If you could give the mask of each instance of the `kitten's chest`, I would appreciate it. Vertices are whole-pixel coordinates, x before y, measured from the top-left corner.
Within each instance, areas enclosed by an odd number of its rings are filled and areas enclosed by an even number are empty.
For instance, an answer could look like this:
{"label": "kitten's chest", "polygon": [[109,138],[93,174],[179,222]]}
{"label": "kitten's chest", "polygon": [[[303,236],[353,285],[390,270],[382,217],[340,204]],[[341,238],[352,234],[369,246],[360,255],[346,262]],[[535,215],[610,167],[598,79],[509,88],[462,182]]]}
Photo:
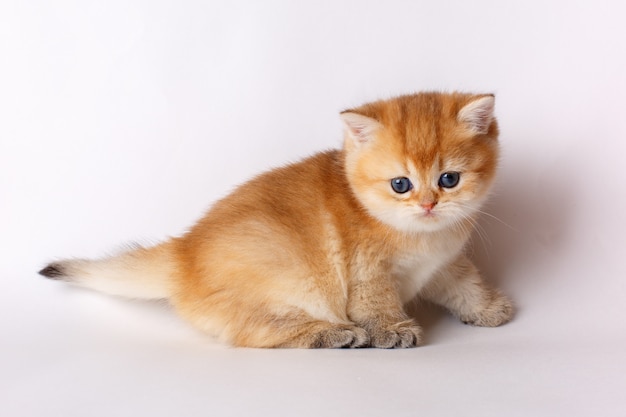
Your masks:
{"label": "kitten's chest", "polygon": [[409,301],[417,295],[424,286],[434,277],[437,272],[446,267],[461,253],[465,242],[459,239],[440,237],[434,238],[424,238],[407,245],[399,251],[397,255],[392,259],[392,267],[391,271],[393,278],[397,280],[403,303]]}

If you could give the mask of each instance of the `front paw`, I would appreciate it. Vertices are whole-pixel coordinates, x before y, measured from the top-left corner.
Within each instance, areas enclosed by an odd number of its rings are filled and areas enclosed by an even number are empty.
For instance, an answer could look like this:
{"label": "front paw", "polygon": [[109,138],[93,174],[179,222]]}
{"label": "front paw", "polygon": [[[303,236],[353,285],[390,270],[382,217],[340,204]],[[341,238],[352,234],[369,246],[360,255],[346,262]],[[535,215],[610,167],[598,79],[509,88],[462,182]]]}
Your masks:
{"label": "front paw", "polygon": [[346,325],[338,325],[324,329],[316,334],[308,347],[313,348],[355,348],[368,346],[369,336],[365,330],[356,326]]}
{"label": "front paw", "polygon": [[384,324],[380,323],[376,325],[368,326],[368,330],[370,337],[370,346],[377,348],[407,348],[419,346],[422,342],[422,329],[412,320],[408,320],[402,322],[390,324]]}
{"label": "front paw", "polygon": [[486,307],[483,308],[475,312],[461,316],[460,318],[463,323],[477,326],[490,327],[494,327],[499,326],[508,322],[513,318],[514,312],[513,304],[509,298],[499,293],[494,293]]}

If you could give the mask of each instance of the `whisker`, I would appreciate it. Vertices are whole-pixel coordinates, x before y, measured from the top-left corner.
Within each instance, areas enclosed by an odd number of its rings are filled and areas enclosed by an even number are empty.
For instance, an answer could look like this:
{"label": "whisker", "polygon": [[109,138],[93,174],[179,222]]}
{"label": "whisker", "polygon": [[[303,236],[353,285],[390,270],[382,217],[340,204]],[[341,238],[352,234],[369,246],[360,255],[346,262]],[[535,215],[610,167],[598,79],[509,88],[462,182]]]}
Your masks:
{"label": "whisker", "polygon": [[492,245],[492,244],[487,234],[482,226],[478,222],[478,221],[469,215],[461,211],[457,213],[461,218],[468,221],[471,225],[473,230],[479,238],[488,258],[489,256],[489,249]]}
{"label": "whisker", "polygon": [[508,228],[517,233],[521,232],[516,228],[502,220],[494,215],[483,210],[466,205],[460,202],[457,202],[458,205],[465,208],[470,209],[481,214],[493,219],[497,221]]}

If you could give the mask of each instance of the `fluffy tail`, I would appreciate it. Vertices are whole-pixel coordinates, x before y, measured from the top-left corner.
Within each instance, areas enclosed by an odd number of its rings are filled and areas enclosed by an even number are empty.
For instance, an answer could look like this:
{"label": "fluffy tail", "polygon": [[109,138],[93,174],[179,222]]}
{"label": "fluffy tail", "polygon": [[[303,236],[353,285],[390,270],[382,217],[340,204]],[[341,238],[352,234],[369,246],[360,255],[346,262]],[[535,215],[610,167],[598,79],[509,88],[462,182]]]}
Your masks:
{"label": "fluffy tail", "polygon": [[60,280],[113,295],[143,299],[157,299],[170,298],[173,278],[176,268],[174,253],[174,241],[169,241],[150,248],[139,247],[115,256],[96,260],[76,259],[65,260],[51,263],[39,272],[43,276],[53,279]]}

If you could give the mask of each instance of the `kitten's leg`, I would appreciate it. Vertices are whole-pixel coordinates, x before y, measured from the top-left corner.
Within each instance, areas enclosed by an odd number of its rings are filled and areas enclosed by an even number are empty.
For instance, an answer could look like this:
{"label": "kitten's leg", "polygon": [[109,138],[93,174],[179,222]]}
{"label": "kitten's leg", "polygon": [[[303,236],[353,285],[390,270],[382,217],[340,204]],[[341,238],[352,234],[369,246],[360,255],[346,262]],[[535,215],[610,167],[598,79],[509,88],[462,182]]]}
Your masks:
{"label": "kitten's leg", "polygon": [[458,259],[446,268],[439,272],[423,290],[420,296],[446,308],[459,318],[465,323],[480,326],[495,327],[503,324],[511,320],[514,311],[511,300],[485,283],[473,263],[462,254]]}
{"label": "kitten's leg", "polygon": [[[315,319],[302,310],[294,308],[283,312],[279,315],[271,314],[255,314],[251,316],[242,315],[236,318],[243,321],[226,330],[226,338],[236,346],[249,347],[273,348],[355,348],[367,346],[369,342],[369,336],[365,330],[356,326],[352,323],[332,323],[327,321]],[[254,309],[258,313],[263,309]]]}
{"label": "kitten's leg", "polygon": [[422,343],[422,330],[404,311],[402,302],[395,284],[389,276],[379,276],[357,282],[352,289],[349,300],[349,318],[369,332],[370,346],[378,348],[401,348],[414,347]]}
{"label": "kitten's leg", "polygon": [[[275,343],[272,347],[285,348],[355,348],[367,346],[369,342],[369,336],[365,330],[354,325],[348,324],[339,324],[323,321],[313,320],[309,321],[303,320],[304,321],[287,322],[275,329],[276,335],[284,339],[282,342]],[[278,322],[284,321],[279,319]]]}
{"label": "kitten's leg", "polygon": [[267,310],[262,304],[252,307],[248,305],[223,305],[227,308],[220,308],[220,302],[208,303],[203,300],[197,303],[176,303],[181,300],[174,299],[179,314],[188,320],[201,330],[213,335],[218,336],[221,340],[240,347],[269,348],[341,348],[348,347],[355,348],[367,346],[369,342],[369,336],[365,330],[351,323],[334,323],[314,318],[302,310],[295,308],[287,308],[279,313]]}

